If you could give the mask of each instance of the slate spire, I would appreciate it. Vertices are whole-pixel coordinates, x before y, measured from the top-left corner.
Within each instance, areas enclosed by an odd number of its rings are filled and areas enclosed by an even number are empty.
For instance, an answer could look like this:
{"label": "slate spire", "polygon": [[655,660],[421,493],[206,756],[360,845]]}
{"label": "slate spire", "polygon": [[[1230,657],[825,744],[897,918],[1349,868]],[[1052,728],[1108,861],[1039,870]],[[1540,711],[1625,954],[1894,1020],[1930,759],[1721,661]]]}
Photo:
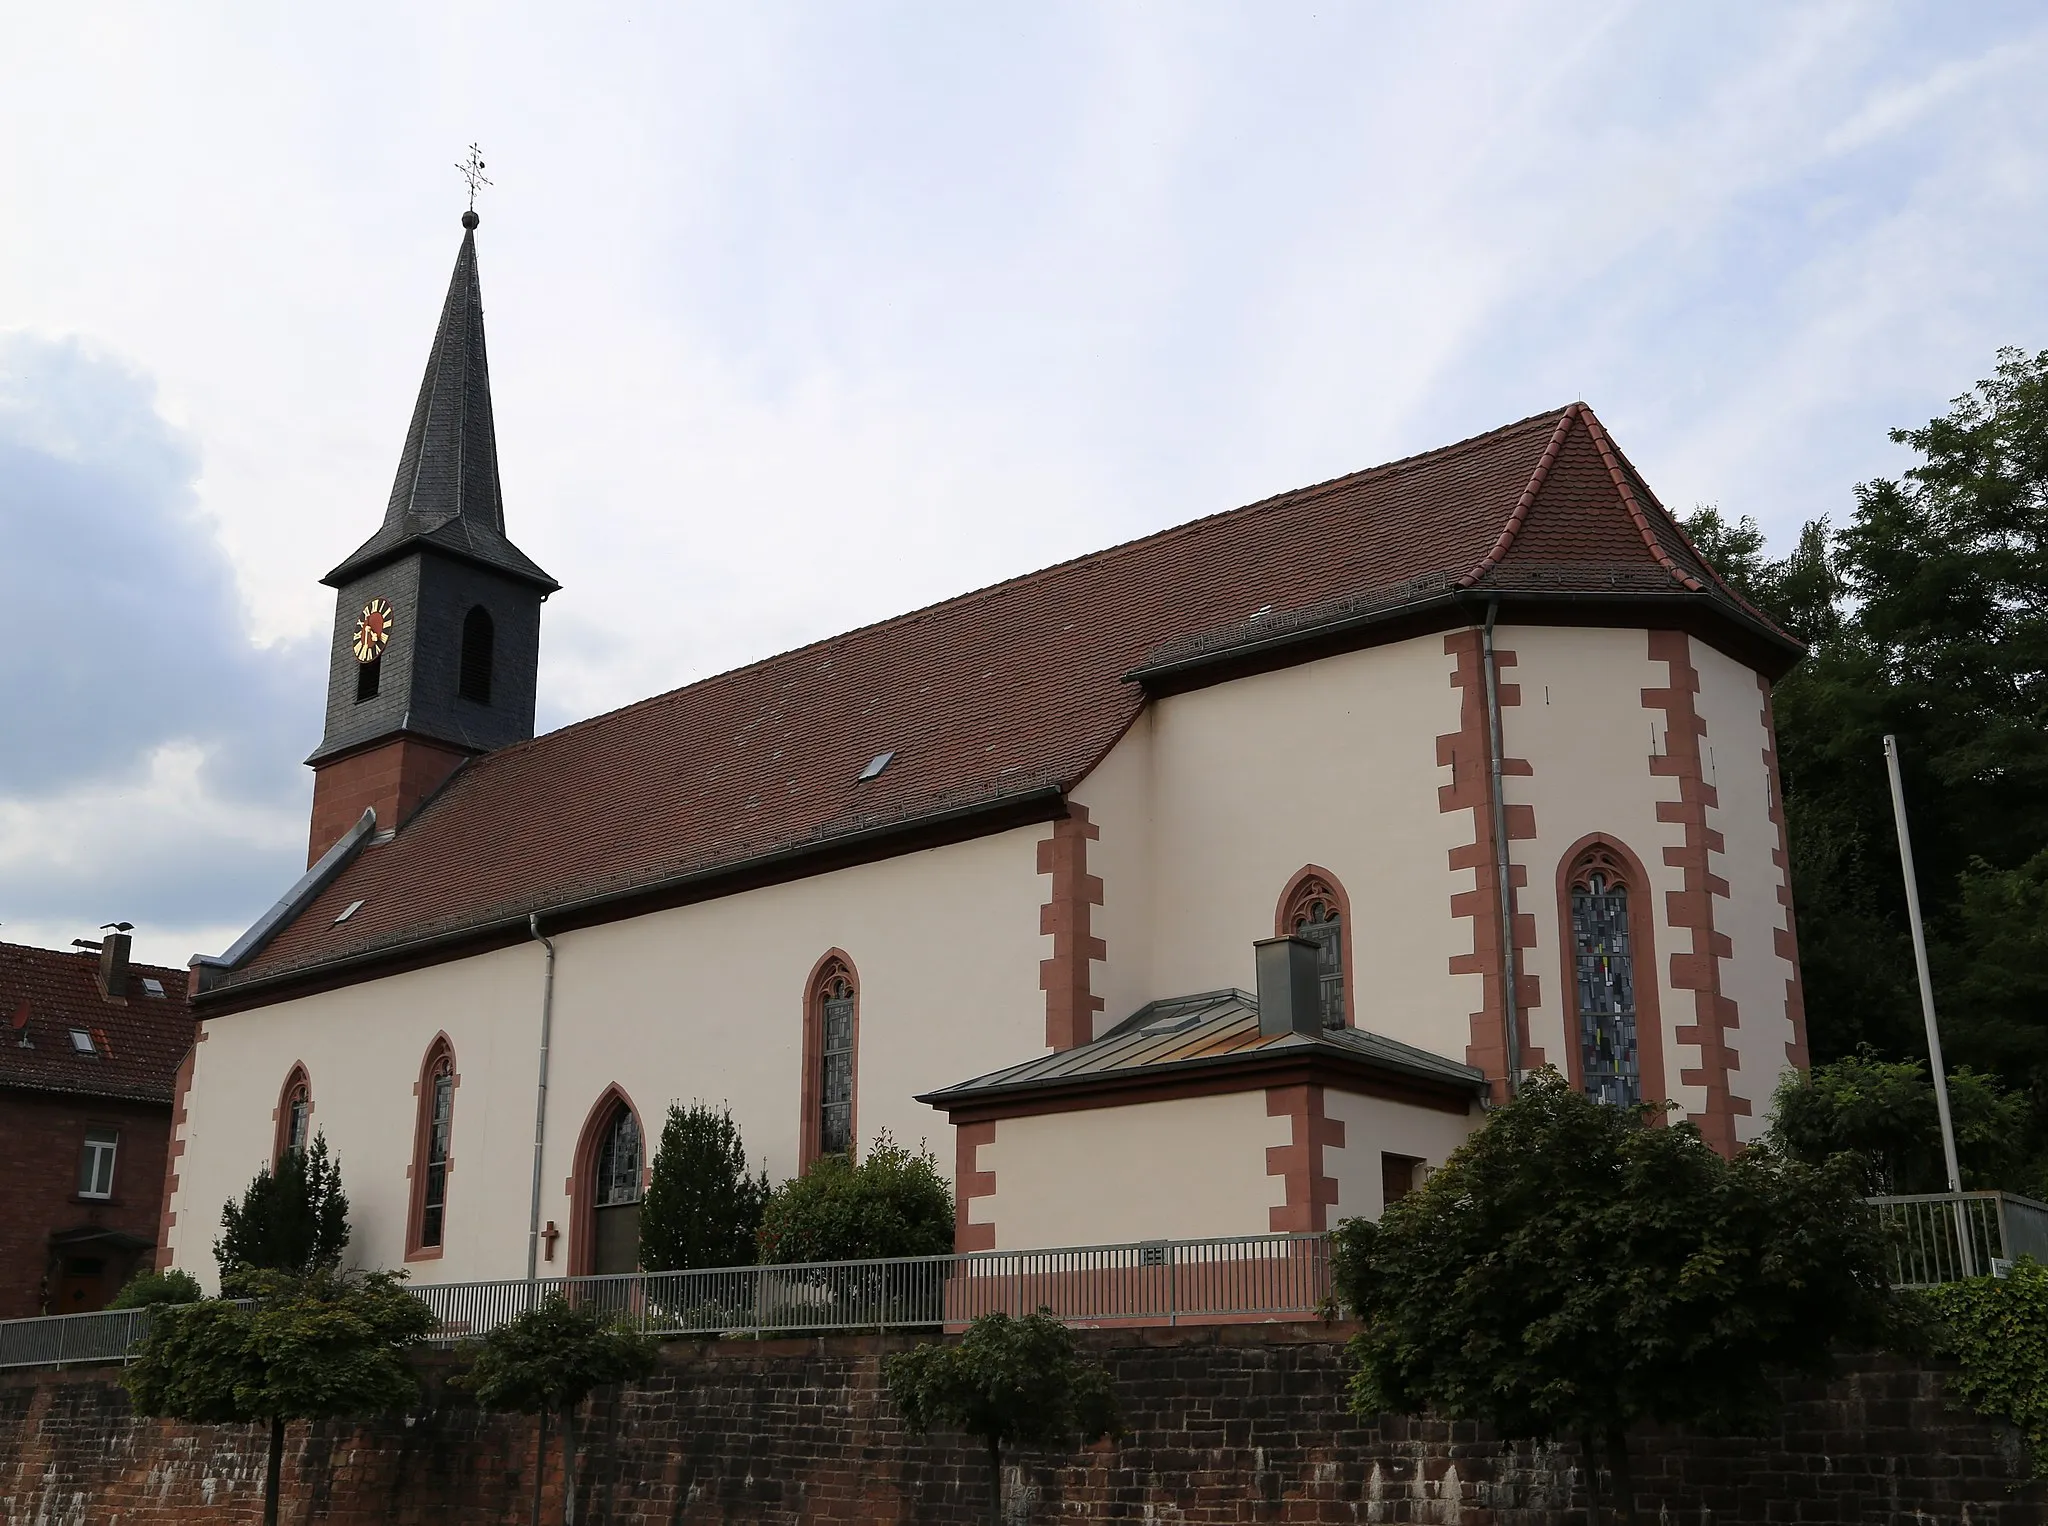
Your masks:
{"label": "slate spire", "polygon": [[475,238],[479,217],[471,210],[461,218],[465,229],[383,522],[375,534],[321,581],[336,588],[411,549],[430,547],[513,576],[552,593],[559,585],[506,538],[495,436]]}

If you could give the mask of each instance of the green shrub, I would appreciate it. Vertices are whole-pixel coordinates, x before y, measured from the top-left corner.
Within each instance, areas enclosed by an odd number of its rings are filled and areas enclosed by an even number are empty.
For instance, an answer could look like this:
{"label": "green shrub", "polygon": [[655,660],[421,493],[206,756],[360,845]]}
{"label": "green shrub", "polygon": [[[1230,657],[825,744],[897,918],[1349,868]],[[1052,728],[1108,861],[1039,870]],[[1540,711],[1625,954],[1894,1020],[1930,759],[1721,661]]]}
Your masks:
{"label": "green shrub", "polygon": [[916,1154],[896,1145],[885,1131],[857,1163],[840,1156],[823,1157],[805,1175],[785,1181],[768,1199],[757,1238],[760,1261],[780,1264],[948,1254],[953,1250],[954,1208],[951,1191],[927,1149]]}
{"label": "green shrub", "polygon": [[741,1136],[726,1105],[715,1109],[699,1101],[688,1108],[670,1106],[640,1213],[640,1265],[650,1272],[746,1265],[755,1258],[755,1238],[769,1190],[766,1172],[750,1177]]}
{"label": "green shrub", "polygon": [[[1854,1157],[1866,1195],[1942,1191],[1947,1185],[1934,1089],[1923,1061],[1883,1061],[1867,1048],[1807,1073],[1789,1071],[1774,1095],[1770,1131],[1774,1144],[1790,1157],[1818,1167],[1839,1154]],[[1961,1066],[1949,1073],[1948,1084],[1964,1186],[1971,1189],[2013,1188],[2019,1184],[2029,1117],[2028,1097],[2007,1090],[1997,1078]]]}
{"label": "green shrub", "polygon": [[1081,1355],[1072,1331],[1044,1309],[1019,1319],[997,1312],[976,1317],[958,1342],[925,1343],[887,1358],[884,1380],[908,1430],[920,1435],[934,1428],[959,1429],[983,1443],[990,1471],[990,1521],[1002,1522],[1001,1472],[1004,1447],[1013,1445],[1062,1448],[1122,1435],[1123,1429],[1106,1369]]}
{"label": "green shrub", "polygon": [[2048,1480],[2048,1268],[2030,1258],[2020,1258],[2005,1279],[1982,1277],[1931,1289],[1923,1295],[1938,1320],[1937,1345],[1958,1361],[1961,1370],[1948,1386],[1979,1413],[2011,1423],[2024,1435],[2034,1478]]}
{"label": "green shrub", "polygon": [[201,1287],[191,1275],[181,1270],[172,1269],[161,1272],[146,1270],[136,1272],[106,1306],[110,1309],[131,1309],[195,1303],[204,1296]]}
{"label": "green shrub", "polygon": [[337,1268],[350,1235],[347,1199],[341,1187],[338,1161],[330,1158],[323,1136],[316,1135],[309,1148],[285,1150],[274,1168],[262,1167],[240,1200],[224,1205],[221,1236],[213,1246],[223,1281],[248,1270],[273,1270],[302,1274]]}
{"label": "green shrub", "polygon": [[1897,1320],[1875,1215],[1857,1199],[1846,1161],[1813,1168],[1753,1146],[1732,1161],[1716,1153],[1690,1123],[1662,1124],[1659,1105],[1616,1108],[1591,1101],[1548,1068],[1534,1075],[1422,1185],[1374,1220],[1348,1219],[1334,1234],[1334,1285],[1363,1328],[1352,1344],[1351,1408],[1359,1417],[1430,1410],[1445,1419],[1486,1421],[1510,1437],[1578,1437],[1592,1471],[1602,1445],[1627,1498],[1627,1431],[1639,1422],[1740,1426],[1770,1412],[1773,1369],[1826,1371],[1833,1343],[1889,1338]]}

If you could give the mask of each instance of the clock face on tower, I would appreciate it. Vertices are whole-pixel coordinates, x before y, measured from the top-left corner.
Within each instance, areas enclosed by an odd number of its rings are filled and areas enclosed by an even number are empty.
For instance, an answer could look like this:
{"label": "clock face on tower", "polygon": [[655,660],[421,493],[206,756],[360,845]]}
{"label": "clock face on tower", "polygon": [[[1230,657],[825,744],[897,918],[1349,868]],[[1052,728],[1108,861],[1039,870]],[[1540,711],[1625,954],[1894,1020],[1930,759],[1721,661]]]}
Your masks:
{"label": "clock face on tower", "polygon": [[394,609],[384,598],[373,598],[364,606],[356,626],[353,638],[353,652],[359,663],[367,664],[380,657],[388,644],[394,624]]}

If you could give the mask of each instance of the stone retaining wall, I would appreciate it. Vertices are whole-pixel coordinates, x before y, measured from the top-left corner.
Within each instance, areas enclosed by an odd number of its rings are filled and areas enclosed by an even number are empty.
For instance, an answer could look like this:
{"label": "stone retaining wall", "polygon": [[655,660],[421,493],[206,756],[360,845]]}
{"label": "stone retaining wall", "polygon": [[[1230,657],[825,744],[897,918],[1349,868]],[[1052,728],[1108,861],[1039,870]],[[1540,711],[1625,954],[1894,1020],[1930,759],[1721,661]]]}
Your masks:
{"label": "stone retaining wall", "polygon": [[[1584,1520],[1585,1488],[1576,1449],[1500,1443],[1473,1426],[1394,1420],[1360,1426],[1342,1413],[1342,1340],[1326,1326],[1090,1331],[1083,1340],[1112,1369],[1130,1436],[1069,1458],[1021,1457],[1010,1467],[1014,1521],[1273,1522],[1458,1522],[1473,1526],[1560,1526]],[[651,1381],[600,1397],[585,1414],[578,1516],[594,1523],[978,1523],[986,1520],[986,1463],[972,1443],[905,1436],[879,1387],[880,1358],[909,1340],[871,1337],[779,1342],[674,1343]],[[2017,1437],[1946,1402],[1939,1372],[1888,1357],[1851,1358],[1830,1383],[1787,1383],[1781,1423],[1762,1438],[1723,1438],[1644,1432],[1633,1443],[1644,1518],[1707,1526],[1744,1522],[1969,1523],[1973,1526],[2048,1526],[2048,1490],[2025,1486]],[[260,1519],[265,1436],[260,1428],[185,1427],[133,1418],[115,1368],[0,1374],[0,1521],[9,1526],[137,1526]],[[446,1385],[447,1359],[429,1358],[423,1408],[375,1422],[291,1427],[283,1520],[342,1526],[421,1522],[514,1526],[530,1519],[535,1434],[532,1420],[484,1415]],[[560,1520],[560,1457],[551,1440],[544,1519]]]}

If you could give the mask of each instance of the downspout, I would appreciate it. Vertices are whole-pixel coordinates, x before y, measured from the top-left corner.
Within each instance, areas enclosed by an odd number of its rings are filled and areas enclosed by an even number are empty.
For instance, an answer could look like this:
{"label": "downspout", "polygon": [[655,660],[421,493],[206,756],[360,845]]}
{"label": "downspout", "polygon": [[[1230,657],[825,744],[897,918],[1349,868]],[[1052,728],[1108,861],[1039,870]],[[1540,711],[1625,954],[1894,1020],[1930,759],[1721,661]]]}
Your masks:
{"label": "downspout", "polygon": [[1490,597],[1481,633],[1489,729],[1490,777],[1490,805],[1493,837],[1495,843],[1503,993],[1504,1053],[1507,1092],[1511,1100],[1517,1093],[1520,1070],[1517,963],[1515,947],[1510,852],[1506,829],[1503,777],[1503,738],[1494,639],[1498,600]]}
{"label": "downspout", "polygon": [[528,924],[531,936],[542,944],[545,950],[545,973],[538,1064],[535,1133],[531,1190],[529,1241],[526,1278],[530,1284],[537,1279],[541,1216],[542,1179],[556,953],[554,943],[540,932],[538,912],[530,914]]}

